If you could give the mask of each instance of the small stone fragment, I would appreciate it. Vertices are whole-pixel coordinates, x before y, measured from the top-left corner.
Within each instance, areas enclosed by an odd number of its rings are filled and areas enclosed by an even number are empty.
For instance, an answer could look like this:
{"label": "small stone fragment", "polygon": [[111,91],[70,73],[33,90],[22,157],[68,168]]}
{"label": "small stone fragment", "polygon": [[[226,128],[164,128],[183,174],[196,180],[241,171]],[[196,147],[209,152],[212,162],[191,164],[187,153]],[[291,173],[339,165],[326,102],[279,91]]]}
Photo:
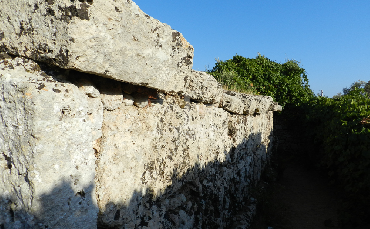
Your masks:
{"label": "small stone fragment", "polygon": [[123,94],[123,103],[127,106],[132,106],[134,103],[134,99],[131,95],[127,94]]}

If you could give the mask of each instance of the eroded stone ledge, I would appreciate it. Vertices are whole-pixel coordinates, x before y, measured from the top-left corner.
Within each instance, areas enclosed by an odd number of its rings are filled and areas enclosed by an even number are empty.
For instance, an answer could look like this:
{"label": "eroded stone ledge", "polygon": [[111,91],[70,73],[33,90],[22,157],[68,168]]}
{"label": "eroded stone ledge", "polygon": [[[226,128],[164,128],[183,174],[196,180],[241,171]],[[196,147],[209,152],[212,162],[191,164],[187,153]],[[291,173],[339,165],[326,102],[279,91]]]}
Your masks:
{"label": "eroded stone ledge", "polygon": [[226,111],[237,114],[252,115],[256,115],[270,111],[281,111],[282,107],[273,101],[272,97],[268,96],[254,95],[245,94],[231,91],[225,91],[223,94],[221,105]]}
{"label": "eroded stone ledge", "polygon": [[[252,114],[267,111],[272,102],[270,98],[264,97],[259,98],[232,92],[224,92],[216,80],[207,73],[192,70],[193,48],[178,31],[172,30],[171,27],[156,20],[142,12],[134,2],[121,0],[115,1],[74,1],[64,0],[42,1],[36,0],[15,2],[9,0],[5,0],[0,3],[2,10],[0,17],[0,51],[4,51],[17,56],[23,56],[67,69],[77,70],[136,85],[143,86],[167,93],[180,94],[193,100],[207,104],[218,104],[222,101],[221,107],[230,112],[237,114]],[[278,105],[271,109],[279,110]]]}
{"label": "eroded stone ledge", "polygon": [[145,86],[168,92],[175,92],[184,91],[185,79],[183,74],[177,74],[181,71],[191,71],[193,62],[193,48],[179,32],[151,17],[142,12],[134,2],[125,0],[109,0],[81,1],[59,0],[45,1],[35,0],[23,1],[1,0],[0,5],[1,10],[0,19],[0,51],[5,51],[14,55],[23,56],[67,69],[72,69],[122,81]]}

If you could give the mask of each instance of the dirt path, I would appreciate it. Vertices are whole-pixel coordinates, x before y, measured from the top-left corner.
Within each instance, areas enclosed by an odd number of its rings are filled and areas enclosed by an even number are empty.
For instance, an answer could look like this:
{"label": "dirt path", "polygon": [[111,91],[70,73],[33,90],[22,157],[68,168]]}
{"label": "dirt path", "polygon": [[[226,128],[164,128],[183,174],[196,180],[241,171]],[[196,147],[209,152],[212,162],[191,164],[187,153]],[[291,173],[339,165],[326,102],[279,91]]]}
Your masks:
{"label": "dirt path", "polygon": [[335,197],[335,190],[334,190],[328,186],[327,181],[324,176],[317,171],[313,170],[308,170],[302,166],[294,164],[287,167],[280,182],[283,188],[277,192],[276,191],[275,199],[280,199],[286,207],[285,214],[290,224],[285,228],[298,228],[305,229],[338,228],[338,218],[337,213],[338,203]]}
{"label": "dirt path", "polygon": [[303,163],[294,162],[290,162],[286,167],[282,175],[279,180],[271,185],[267,202],[262,205],[263,210],[257,216],[253,229],[266,229],[270,227],[274,229],[319,229],[338,228],[338,217],[337,213],[338,203],[334,189],[329,186],[325,177],[318,171],[314,169],[308,169],[301,165]]}

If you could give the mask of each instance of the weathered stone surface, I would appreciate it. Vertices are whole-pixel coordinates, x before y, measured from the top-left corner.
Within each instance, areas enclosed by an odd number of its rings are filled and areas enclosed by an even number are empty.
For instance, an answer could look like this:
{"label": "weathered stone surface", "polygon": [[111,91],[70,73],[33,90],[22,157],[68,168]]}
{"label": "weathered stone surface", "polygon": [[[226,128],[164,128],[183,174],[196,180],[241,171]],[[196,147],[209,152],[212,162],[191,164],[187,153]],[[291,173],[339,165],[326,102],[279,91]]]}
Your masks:
{"label": "weathered stone surface", "polygon": [[82,91],[87,95],[92,98],[96,98],[100,96],[100,92],[99,92],[91,81],[87,78],[81,78],[79,82],[79,86],[81,91]]}
{"label": "weathered stone surface", "polygon": [[138,107],[140,108],[147,107],[148,105],[148,97],[147,95],[139,94],[135,94],[134,98],[134,102],[133,104]]}
{"label": "weathered stone surface", "polygon": [[268,111],[281,111],[281,106],[277,105],[277,103],[274,103],[272,97],[268,96],[264,96],[250,95],[236,92],[232,91],[227,91],[223,94],[221,106],[226,110],[232,113],[239,114],[245,114],[250,115],[264,113]]}
{"label": "weathered stone surface", "polygon": [[134,103],[134,99],[131,95],[125,94],[123,94],[124,98],[123,99],[123,103],[127,106],[132,106]]}
{"label": "weathered stone surface", "polygon": [[221,86],[214,77],[204,72],[196,71],[192,70],[185,78],[185,94],[191,98],[191,99],[199,101],[205,103],[212,103],[217,104],[220,102],[223,92]]}
{"label": "weathered stone surface", "polygon": [[281,105],[280,105],[276,102],[271,106],[271,110],[274,111],[282,111],[282,109],[283,109]]}
{"label": "weathered stone surface", "polygon": [[220,108],[197,103],[192,103],[182,108],[178,98],[167,95],[163,100],[163,104],[154,104],[143,109],[133,106],[123,106],[113,111],[104,111],[103,134],[98,158],[96,178],[98,203],[101,214],[100,225],[113,225],[119,228],[134,228],[140,225],[152,228],[207,228],[220,227],[226,228],[231,224],[229,216],[248,203],[250,194],[249,189],[259,178],[270,153],[270,146],[272,126],[272,112],[268,111],[255,116],[233,115]]}
{"label": "weathered stone surface", "polygon": [[[36,0],[15,2],[8,0],[0,1],[0,6],[3,10],[0,16],[0,51],[5,51],[14,55],[19,55],[62,67],[92,73],[106,77],[139,85],[143,85],[163,91],[181,93],[204,103],[219,103],[222,91],[216,80],[211,76],[203,72],[192,71],[193,48],[183,37],[180,33],[176,31],[143,13],[133,1],[74,1],[64,0],[42,1]],[[107,109],[114,109],[110,104]]]}
{"label": "weathered stone surface", "polygon": [[[249,189],[258,180],[271,151],[272,112],[267,109],[270,105],[256,102],[256,106],[261,105],[260,112],[252,115],[239,115],[221,108],[193,102],[187,96],[158,93],[154,90],[136,86],[129,96],[123,92],[124,85],[119,82],[81,73],[64,71],[60,69],[41,69],[36,63],[20,58],[0,60],[1,88],[1,155],[1,162],[0,209],[6,213],[0,216],[0,223],[7,225],[29,225],[36,228],[40,225],[56,228],[95,228],[97,218],[101,226],[116,226],[120,228],[162,228],[182,228],[226,227],[230,225],[233,217],[240,209],[249,204],[250,194]],[[115,101],[117,97],[124,98],[111,109],[104,108],[102,100]],[[137,95],[145,97],[148,104],[142,108],[133,105]]]}
{"label": "weathered stone surface", "polygon": [[184,76],[178,73],[182,71],[188,71],[192,68],[193,48],[178,31],[172,30],[170,26],[162,23],[143,13],[136,4],[130,0],[106,0],[84,1],[57,0],[47,1],[33,0],[23,1],[1,0],[0,5],[0,51],[6,51],[11,54],[25,56],[32,59],[57,65],[63,68],[69,68],[92,73],[106,77],[167,91],[184,91]]}
{"label": "weathered stone surface", "polygon": [[95,80],[95,82],[100,91],[100,96],[104,109],[110,110],[114,110],[118,108],[123,102],[124,98],[122,92],[121,83],[116,81],[109,80],[104,78],[99,78]]}
{"label": "weathered stone surface", "polygon": [[222,107],[226,110],[232,113],[239,114],[244,114],[244,109],[245,105],[241,99],[236,96],[229,95],[225,93],[224,95],[223,93]]}
{"label": "weathered stone surface", "polygon": [[56,78],[40,70],[40,66],[33,62],[21,58],[9,59],[0,59],[0,206],[0,225],[4,228],[94,228],[96,224],[97,214],[94,179],[95,175],[95,159],[93,147],[93,141],[101,136],[101,129],[103,117],[102,108],[100,99],[89,97],[85,91],[70,83],[61,81]]}
{"label": "weathered stone surface", "polygon": [[2,0],[0,4],[0,50],[9,54],[0,53],[0,227],[9,228],[141,228],[229,228],[240,210],[255,204],[249,190],[259,179],[271,152],[273,111],[281,109],[270,97],[247,95],[223,90],[214,78],[206,73],[192,70],[193,47],[176,31],[143,13],[132,0],[89,0],[85,1],[55,0],[42,1],[38,0],[18,1]]}

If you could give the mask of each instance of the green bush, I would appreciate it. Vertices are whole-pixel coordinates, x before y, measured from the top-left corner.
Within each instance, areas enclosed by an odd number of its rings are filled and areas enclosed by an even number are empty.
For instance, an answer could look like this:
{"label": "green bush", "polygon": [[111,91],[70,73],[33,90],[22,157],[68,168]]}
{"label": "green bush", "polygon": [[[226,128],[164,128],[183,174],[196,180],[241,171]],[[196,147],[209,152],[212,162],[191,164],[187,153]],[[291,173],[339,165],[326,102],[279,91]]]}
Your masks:
{"label": "green bush", "polygon": [[345,189],[352,192],[356,192],[364,187],[370,188],[370,131],[369,127],[370,109],[370,99],[364,93],[364,89],[356,89],[343,96],[336,99],[332,99],[323,97],[317,97],[311,100],[309,107],[306,111],[307,125],[315,135],[316,142],[320,142],[323,146],[322,164],[329,169],[329,174],[336,177],[345,187]]}
{"label": "green bush", "polygon": [[207,72],[213,76],[221,83],[231,90],[256,94],[267,95],[272,97],[281,105],[291,104],[298,105],[314,96],[308,84],[308,79],[304,69],[300,67],[298,62],[294,60],[290,60],[282,64],[274,62],[263,56],[259,55],[254,59],[247,58],[237,55],[235,55],[232,59],[224,61],[217,61],[214,68]]}
{"label": "green bush", "polygon": [[305,129],[306,137],[311,138],[321,150],[317,156],[320,165],[327,170],[329,176],[332,182],[338,185],[346,193],[345,208],[342,212],[344,220],[360,222],[368,220],[366,217],[370,212],[367,206],[370,206],[370,109],[370,99],[364,89],[355,88],[344,95],[335,98],[315,97],[309,102],[299,108],[303,110]]}
{"label": "green bush", "polygon": [[350,92],[354,90],[363,89],[365,90],[362,92],[361,93],[370,97],[370,81],[367,82],[359,80],[353,83],[352,83],[350,87],[343,88],[343,94],[341,93],[339,93],[332,98],[338,98],[342,96],[342,95],[346,95]]}

